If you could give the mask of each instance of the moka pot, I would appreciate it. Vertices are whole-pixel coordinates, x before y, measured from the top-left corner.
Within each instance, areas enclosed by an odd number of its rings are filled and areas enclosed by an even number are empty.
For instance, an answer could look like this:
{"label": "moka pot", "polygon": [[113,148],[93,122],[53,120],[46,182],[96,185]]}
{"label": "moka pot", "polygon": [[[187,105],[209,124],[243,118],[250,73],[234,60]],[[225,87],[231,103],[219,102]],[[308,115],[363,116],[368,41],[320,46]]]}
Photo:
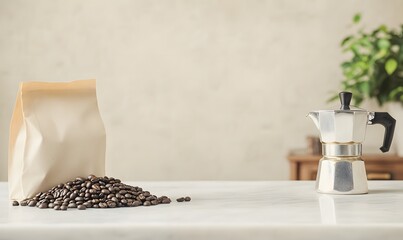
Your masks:
{"label": "moka pot", "polygon": [[349,92],[341,92],[339,95],[341,103],[340,109],[336,110],[325,110],[313,111],[308,114],[314,122],[320,133],[320,137],[322,144],[322,150],[323,156],[319,163],[316,181],[316,190],[321,193],[334,194],[363,194],[368,193],[367,177],[364,162],[361,158],[362,152],[362,143],[365,138],[367,125],[380,124],[385,127],[385,133],[382,147],[379,149],[383,152],[388,152],[392,142],[396,120],[385,112],[370,112],[366,110],[350,106],[350,102],[353,94]]}

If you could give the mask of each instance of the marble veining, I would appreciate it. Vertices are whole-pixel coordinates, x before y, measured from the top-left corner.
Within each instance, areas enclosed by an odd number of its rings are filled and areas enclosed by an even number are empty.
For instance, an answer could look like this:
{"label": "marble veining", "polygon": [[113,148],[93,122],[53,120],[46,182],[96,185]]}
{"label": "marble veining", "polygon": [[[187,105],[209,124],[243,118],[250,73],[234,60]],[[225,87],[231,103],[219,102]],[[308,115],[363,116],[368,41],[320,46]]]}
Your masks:
{"label": "marble veining", "polygon": [[369,181],[370,194],[360,195],[325,195],[314,192],[314,181],[244,181],[240,182],[230,181],[210,182],[133,182],[129,184],[140,186],[156,195],[166,195],[174,199],[184,196],[191,196],[193,201],[180,203],[174,201],[170,204],[147,207],[107,209],[89,209],[85,211],[69,210],[64,212],[51,210],[25,207],[12,207],[7,194],[7,183],[0,183],[0,239],[21,239],[27,237],[34,239],[54,238],[63,239],[81,239],[85,238],[108,239],[112,238],[127,239],[274,239],[338,239],[346,235],[350,239],[375,239],[380,237],[388,239],[403,239],[403,181]]}

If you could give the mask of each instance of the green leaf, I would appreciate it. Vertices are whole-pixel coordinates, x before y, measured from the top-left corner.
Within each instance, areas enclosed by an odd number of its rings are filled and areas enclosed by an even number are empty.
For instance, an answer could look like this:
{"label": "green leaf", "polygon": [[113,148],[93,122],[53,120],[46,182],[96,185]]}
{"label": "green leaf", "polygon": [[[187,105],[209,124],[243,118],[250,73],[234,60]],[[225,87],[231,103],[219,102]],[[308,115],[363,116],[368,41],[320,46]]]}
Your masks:
{"label": "green leaf", "polygon": [[362,94],[362,95],[367,96],[369,96],[370,91],[369,84],[366,80],[365,82],[360,82],[358,86],[359,89]]}
{"label": "green leaf", "polygon": [[398,95],[400,95],[400,99],[403,95],[403,87],[401,86],[399,87],[398,87],[390,92],[390,94],[389,94],[391,99],[397,99],[398,97]]}
{"label": "green leaf", "polygon": [[341,43],[341,46],[344,46],[347,42],[353,38],[352,36],[347,36],[349,37],[344,38]]}
{"label": "green leaf", "polygon": [[390,46],[390,42],[386,39],[379,39],[377,42],[377,46],[381,49],[388,49]]}
{"label": "green leaf", "polygon": [[387,49],[379,49],[381,50],[377,52],[373,57],[376,61],[377,60],[386,56],[388,53]]}
{"label": "green leaf", "polygon": [[353,23],[357,24],[357,22],[358,24],[361,19],[361,13],[356,13],[353,18]]}
{"label": "green leaf", "polygon": [[388,29],[386,25],[381,25],[378,29],[381,31],[386,33],[387,31],[388,33]]}
{"label": "green leaf", "polygon": [[390,60],[389,58],[385,64],[385,68],[386,72],[390,75],[394,73],[397,68],[398,65],[396,60],[392,58],[390,58]]}

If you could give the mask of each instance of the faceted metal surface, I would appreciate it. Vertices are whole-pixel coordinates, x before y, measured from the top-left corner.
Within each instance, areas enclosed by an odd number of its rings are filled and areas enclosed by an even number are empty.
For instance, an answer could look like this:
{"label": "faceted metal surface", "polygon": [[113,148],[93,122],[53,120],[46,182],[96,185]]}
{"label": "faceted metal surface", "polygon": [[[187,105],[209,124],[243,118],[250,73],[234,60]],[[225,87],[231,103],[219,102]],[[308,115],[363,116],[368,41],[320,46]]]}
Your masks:
{"label": "faceted metal surface", "polygon": [[363,142],[365,138],[366,128],[369,122],[370,118],[370,112],[364,111],[332,110],[327,111],[315,111],[308,114],[312,119],[319,130],[320,134],[321,141],[327,143],[359,143]]}
{"label": "faceted metal surface", "polygon": [[316,190],[321,193],[334,194],[363,194],[368,193],[367,179],[364,161],[358,157],[352,158],[332,158],[324,157],[320,160],[316,182]]}

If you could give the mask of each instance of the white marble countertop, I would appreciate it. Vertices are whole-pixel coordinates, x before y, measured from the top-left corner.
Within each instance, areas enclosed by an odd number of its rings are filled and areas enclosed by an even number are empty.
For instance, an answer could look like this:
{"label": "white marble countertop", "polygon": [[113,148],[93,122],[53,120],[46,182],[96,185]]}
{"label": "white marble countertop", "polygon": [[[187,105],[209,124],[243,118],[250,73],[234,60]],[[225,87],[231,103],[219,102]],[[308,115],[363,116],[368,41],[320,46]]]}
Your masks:
{"label": "white marble countertop", "polygon": [[172,200],[182,196],[191,196],[193,201],[180,203],[174,201],[170,204],[149,207],[77,210],[59,211],[26,207],[13,207],[7,197],[7,183],[0,183],[0,239],[134,239],[181,239],[191,240],[206,239],[210,240],[219,239],[300,239],[403,239],[403,181],[369,181],[370,193],[365,195],[324,195],[314,192],[314,181],[280,181],[258,182],[245,182],[129,182],[129,184],[139,186],[155,195],[168,195]]}

